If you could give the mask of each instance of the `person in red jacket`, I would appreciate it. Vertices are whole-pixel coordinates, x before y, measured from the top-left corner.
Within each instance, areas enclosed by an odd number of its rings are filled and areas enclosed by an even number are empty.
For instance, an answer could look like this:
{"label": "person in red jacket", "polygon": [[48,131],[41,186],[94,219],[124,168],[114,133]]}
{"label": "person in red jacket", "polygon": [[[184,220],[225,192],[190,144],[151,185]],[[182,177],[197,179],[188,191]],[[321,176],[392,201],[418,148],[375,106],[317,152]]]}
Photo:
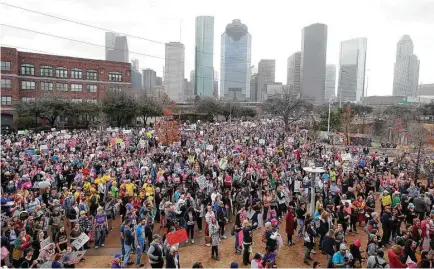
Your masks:
{"label": "person in red jacket", "polygon": [[397,245],[395,245],[390,249],[388,251],[389,264],[390,268],[407,268],[407,265],[402,263],[400,259],[400,254],[402,253],[402,249],[401,246]]}
{"label": "person in red jacket", "polygon": [[288,206],[288,211],[285,218],[286,218],[286,232],[289,246],[290,246],[294,245],[292,237],[294,233],[295,226],[294,224],[294,220],[296,217],[296,215],[292,206]]}

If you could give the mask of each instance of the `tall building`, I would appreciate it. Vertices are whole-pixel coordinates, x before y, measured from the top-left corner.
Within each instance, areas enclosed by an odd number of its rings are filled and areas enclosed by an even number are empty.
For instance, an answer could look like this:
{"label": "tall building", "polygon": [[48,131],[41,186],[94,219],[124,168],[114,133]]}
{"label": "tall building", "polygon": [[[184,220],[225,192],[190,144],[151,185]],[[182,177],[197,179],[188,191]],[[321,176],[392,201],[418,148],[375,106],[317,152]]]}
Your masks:
{"label": "tall building", "polygon": [[319,104],[324,102],[325,83],[326,65],[327,39],[327,26],[324,24],[316,23],[303,28],[302,32],[301,53],[300,72],[301,94],[302,98],[314,103]]}
{"label": "tall building", "polygon": [[214,17],[210,16],[200,16],[196,18],[196,25],[195,36],[196,40],[195,49],[195,89],[194,94],[200,97],[213,97],[213,86],[214,76],[213,59],[214,37]]}
{"label": "tall building", "polygon": [[258,74],[256,73],[251,76],[250,85],[250,89],[252,94],[251,98],[251,102],[252,101],[256,102],[257,101],[252,98],[254,97],[253,94],[256,94],[258,91]]}
{"label": "tall building", "polygon": [[326,72],[325,91],[325,101],[328,102],[332,100],[332,99],[336,97],[335,93],[336,83],[336,65],[332,64],[327,64],[326,67]]}
{"label": "tall building", "polygon": [[243,101],[250,100],[251,94],[250,88],[251,68],[250,64],[251,60],[251,36],[248,31],[248,27],[238,19],[234,19],[231,23],[227,24],[225,32],[221,36],[221,56],[220,81],[220,98],[224,100],[234,100]]}
{"label": "tall building", "polygon": [[132,59],[131,62],[131,75],[132,89],[143,89],[143,82],[142,75],[139,70],[139,60],[137,59]]}
{"label": "tall building", "polygon": [[170,99],[176,102],[184,101],[183,93],[184,81],[184,66],[185,52],[185,48],[183,44],[179,42],[171,42],[165,44],[165,57],[164,80],[164,88]]}
{"label": "tall building", "polygon": [[300,70],[301,56],[301,52],[297,52],[288,57],[287,62],[287,85],[291,87],[291,89],[292,93],[300,95],[299,94],[301,93],[300,86]]}
{"label": "tall building", "polygon": [[213,97],[217,99],[219,99],[220,95],[219,97],[219,88],[218,90],[219,84],[219,73],[218,71],[214,71],[214,75],[213,88]]}
{"label": "tall building", "polygon": [[366,59],[367,47],[367,38],[357,38],[355,39],[348,40],[341,42],[340,50],[339,69],[338,94],[339,102],[361,102],[364,96],[365,82]]}
{"label": "tall building", "polygon": [[129,53],[128,48],[127,37],[125,36],[121,36],[115,33],[111,32],[106,32],[105,35],[105,59],[109,61],[112,61],[129,63]]}
{"label": "tall building", "polygon": [[259,61],[258,68],[258,86],[257,91],[254,97],[253,101],[262,102],[263,100],[263,96],[266,94],[267,84],[274,84],[275,82],[275,63],[276,63],[274,59],[263,59]]}
{"label": "tall building", "polygon": [[418,95],[425,96],[434,96],[434,83],[430,83],[432,84],[421,84],[418,93]]}
{"label": "tall building", "polygon": [[142,70],[143,83],[143,87],[146,93],[152,95],[155,87],[157,78],[156,75],[156,71],[155,71],[152,69],[147,68],[147,69]]}
{"label": "tall building", "polygon": [[409,35],[405,35],[398,41],[397,45],[396,60],[394,67],[393,96],[410,96],[414,97],[417,96],[417,92],[419,77],[419,68],[420,62],[416,55],[413,54],[413,42]]}
{"label": "tall building", "polygon": [[158,76],[156,78],[156,84],[155,82],[156,86],[163,86],[163,78]]}

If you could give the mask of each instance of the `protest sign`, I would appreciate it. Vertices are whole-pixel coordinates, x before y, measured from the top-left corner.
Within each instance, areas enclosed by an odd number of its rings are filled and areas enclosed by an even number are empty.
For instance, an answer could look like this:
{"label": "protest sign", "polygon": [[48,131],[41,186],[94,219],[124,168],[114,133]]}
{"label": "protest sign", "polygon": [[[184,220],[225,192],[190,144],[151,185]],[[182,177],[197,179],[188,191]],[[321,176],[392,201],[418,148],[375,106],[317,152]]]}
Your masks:
{"label": "protest sign", "polygon": [[49,235],[47,238],[40,242],[42,243],[40,243],[41,249],[42,249],[49,244],[50,244],[51,240],[51,238]]}
{"label": "protest sign", "polygon": [[167,241],[170,245],[174,245],[188,240],[187,234],[185,228],[172,232],[171,232],[167,234]]}
{"label": "protest sign", "polygon": [[295,181],[294,182],[294,192],[298,192],[299,194],[300,190],[300,185],[301,181],[297,180]]}
{"label": "protest sign", "polygon": [[87,242],[88,242],[90,238],[84,233],[81,233],[79,237],[71,243],[71,247],[72,247],[78,250]]}
{"label": "protest sign", "polygon": [[203,175],[199,177],[196,180],[198,184],[200,189],[205,189],[206,187],[206,180],[204,176]]}
{"label": "protest sign", "polygon": [[76,251],[68,254],[64,256],[63,262],[69,264],[75,264],[79,262],[84,256],[86,252],[86,250],[82,250],[84,251]]}
{"label": "protest sign", "polygon": [[259,139],[259,144],[264,145],[265,143],[265,139]]}
{"label": "protest sign", "polygon": [[206,150],[212,151],[213,149],[213,145],[207,145],[206,148]]}
{"label": "protest sign", "polygon": [[23,130],[18,130],[17,134],[20,135],[24,135],[25,133],[25,131]]}

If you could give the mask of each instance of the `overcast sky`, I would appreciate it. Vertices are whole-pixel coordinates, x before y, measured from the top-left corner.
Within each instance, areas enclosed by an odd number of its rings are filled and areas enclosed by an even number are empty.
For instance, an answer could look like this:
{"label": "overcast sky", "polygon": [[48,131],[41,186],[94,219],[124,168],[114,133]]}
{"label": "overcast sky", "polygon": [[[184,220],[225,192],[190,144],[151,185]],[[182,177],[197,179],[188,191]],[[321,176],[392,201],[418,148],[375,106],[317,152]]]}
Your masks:
{"label": "overcast sky", "polygon": [[[341,41],[359,37],[368,37],[367,64],[369,80],[368,95],[388,95],[392,94],[393,72],[397,42],[404,33],[410,35],[414,43],[414,51],[420,60],[420,83],[434,83],[434,0],[238,0],[48,0],[4,0],[3,2],[93,25],[162,42],[180,41],[185,44],[186,52],[185,73],[186,79],[194,68],[195,16],[210,15],[215,16],[214,68],[220,71],[220,38],[227,24],[234,19],[239,19],[247,25],[252,38],[252,64],[256,65],[260,59],[276,59],[276,80],[286,84],[286,61],[288,56],[301,49],[301,29],[305,26],[318,22],[328,24],[327,64],[339,64],[339,45]],[[104,31],[99,30],[35,14],[1,5],[0,23],[104,45]],[[58,39],[1,26],[1,45],[17,47],[21,50],[37,50],[61,55],[100,59],[104,59],[104,48]],[[164,57],[164,45],[128,37],[129,51]],[[139,59],[141,69],[152,68],[161,76],[163,72],[164,60],[130,53],[130,57]]]}

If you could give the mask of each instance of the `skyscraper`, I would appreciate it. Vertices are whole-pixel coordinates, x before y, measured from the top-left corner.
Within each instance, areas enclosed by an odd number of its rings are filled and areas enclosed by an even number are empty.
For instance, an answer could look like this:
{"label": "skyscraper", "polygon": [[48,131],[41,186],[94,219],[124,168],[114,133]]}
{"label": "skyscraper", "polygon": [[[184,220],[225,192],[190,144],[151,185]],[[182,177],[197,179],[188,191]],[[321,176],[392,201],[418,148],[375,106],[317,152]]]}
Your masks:
{"label": "skyscraper", "polygon": [[302,32],[300,72],[301,96],[308,101],[319,104],[324,102],[325,83],[326,65],[327,37],[327,26],[324,24],[316,23],[303,28]]}
{"label": "skyscraper", "polygon": [[420,62],[416,55],[413,54],[413,48],[414,48],[412,39],[407,35],[403,35],[397,44],[396,61],[394,67],[393,96],[409,96],[416,97],[418,93],[417,92],[419,76],[419,68]]}
{"label": "skyscraper", "polygon": [[226,26],[226,30],[221,36],[221,54],[220,85],[220,98],[226,100],[232,100],[245,101],[250,99],[250,84],[251,40],[251,36],[248,31],[248,27],[238,19],[234,19],[231,23]]}
{"label": "skyscraper", "polygon": [[259,74],[255,73],[251,76],[250,84],[251,96],[251,101],[257,102],[255,101],[257,100],[253,98],[255,97],[258,92],[258,75]]}
{"label": "skyscraper", "polygon": [[361,102],[364,96],[365,82],[366,59],[367,45],[367,38],[357,38],[355,39],[348,40],[341,42],[340,52],[339,69],[338,96],[339,102],[344,102],[348,101],[355,102]]}
{"label": "skyscraper", "polygon": [[131,62],[131,73],[132,89],[141,89],[143,88],[142,81],[142,75],[139,70],[139,60],[137,59],[132,59]]}
{"label": "skyscraper", "polygon": [[106,32],[105,35],[105,59],[109,61],[125,62],[128,63],[129,61],[129,56],[127,38],[126,36],[119,36],[118,34],[111,32]]}
{"label": "skyscraper", "polygon": [[262,97],[267,94],[266,93],[266,88],[267,90],[266,84],[274,84],[275,82],[275,63],[276,63],[274,59],[263,59],[259,61],[258,68],[258,86],[257,91],[254,97],[253,101],[262,102],[264,98]]}
{"label": "skyscraper", "polygon": [[336,65],[332,64],[327,64],[326,67],[326,72],[325,91],[325,101],[328,102],[332,100],[336,95],[335,96],[336,76]]}
{"label": "skyscraper", "polygon": [[213,83],[214,79],[213,74],[214,70],[213,65],[213,56],[214,34],[214,17],[210,16],[200,16],[196,18],[196,25],[195,36],[196,40],[195,51],[195,95],[199,96],[208,97],[213,97]]}
{"label": "skyscraper", "polygon": [[287,85],[291,87],[291,92],[297,95],[301,94],[300,85],[300,68],[301,56],[301,52],[297,52],[293,54],[287,59]]}
{"label": "skyscraper", "polygon": [[184,73],[185,48],[183,44],[179,42],[171,42],[165,44],[165,57],[164,80],[164,86],[165,90],[169,97],[176,102],[183,101]]}
{"label": "skyscraper", "polygon": [[153,93],[153,91],[156,85],[156,71],[155,71],[152,69],[147,68],[147,69],[142,70],[143,84],[143,88],[145,89],[146,93],[152,95]]}

